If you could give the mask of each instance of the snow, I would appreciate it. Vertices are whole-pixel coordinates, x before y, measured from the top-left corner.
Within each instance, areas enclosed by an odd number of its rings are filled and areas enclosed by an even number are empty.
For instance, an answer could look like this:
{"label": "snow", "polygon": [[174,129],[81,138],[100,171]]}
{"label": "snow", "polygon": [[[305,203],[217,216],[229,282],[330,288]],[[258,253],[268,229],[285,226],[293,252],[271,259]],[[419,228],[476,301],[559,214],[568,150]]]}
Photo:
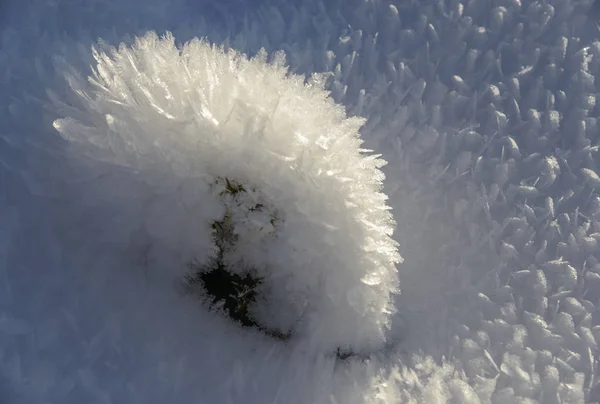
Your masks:
{"label": "snow", "polygon": [[[268,64],[265,52],[248,61],[244,56],[195,39],[178,48],[171,34],[158,38],[153,32],[135,40],[133,48],[91,50],[96,63],[87,82],[68,73],[66,79],[74,95],[83,101],[79,105],[56,102],[57,114],[71,114],[54,121],[53,126],[68,143],[63,150],[75,170],[84,165],[97,180],[71,191],[87,202],[109,194],[113,202],[102,203],[115,212],[129,212],[117,225],[120,239],[133,239],[138,231],[146,234],[146,243],[166,249],[165,253],[182,261],[155,270],[181,277],[180,269],[193,260],[203,265],[213,254],[211,223],[220,219],[225,207],[238,239],[225,260],[239,272],[245,266],[255,267],[269,288],[272,308],[260,314],[279,330],[293,319],[299,339],[308,339],[322,351],[346,348],[358,351],[377,348],[385,342],[385,329],[393,309],[390,300],[398,285],[395,264],[401,260],[391,236],[395,224],[380,192],[383,162],[374,155],[360,155],[358,130],[364,120],[345,117],[341,108],[333,103],[318,83],[318,77],[306,86],[303,77],[287,74],[281,54]],[[221,203],[216,197],[227,189],[221,178],[246,186],[240,193],[226,195]],[[269,222],[269,215],[275,219],[272,238],[259,235]],[[179,203],[180,195],[195,191],[196,195]],[[112,225],[102,229],[112,239],[114,231]],[[263,206],[266,212],[257,211],[253,206]],[[104,177],[118,177],[107,182]]]}
{"label": "snow", "polygon": [[[137,403],[191,402],[258,403],[579,403],[600,401],[597,379],[599,325],[598,114],[596,78],[600,71],[600,42],[594,1],[474,0],[384,2],[360,0],[153,1],[8,1],[0,4],[0,156],[0,398],[9,403],[70,402]],[[267,284],[254,314],[268,327],[295,331],[286,342],[237,324],[202,300],[181,293],[181,281],[188,273],[190,260],[209,261],[218,251],[210,226],[228,216],[238,237],[225,258],[232,272],[254,267]],[[228,193],[223,178],[244,186],[244,192]]]}

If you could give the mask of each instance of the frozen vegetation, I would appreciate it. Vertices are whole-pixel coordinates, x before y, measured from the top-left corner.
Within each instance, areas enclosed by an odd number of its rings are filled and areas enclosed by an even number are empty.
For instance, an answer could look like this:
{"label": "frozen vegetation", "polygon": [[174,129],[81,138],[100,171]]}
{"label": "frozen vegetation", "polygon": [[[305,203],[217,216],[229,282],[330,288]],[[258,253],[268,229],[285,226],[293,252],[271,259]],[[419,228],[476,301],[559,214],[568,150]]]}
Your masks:
{"label": "frozen vegetation", "polygon": [[0,5],[0,403],[467,403],[600,403],[599,353],[600,321],[600,137],[595,77],[600,75],[600,8],[590,0],[396,0],[285,0],[225,1],[7,0]]}

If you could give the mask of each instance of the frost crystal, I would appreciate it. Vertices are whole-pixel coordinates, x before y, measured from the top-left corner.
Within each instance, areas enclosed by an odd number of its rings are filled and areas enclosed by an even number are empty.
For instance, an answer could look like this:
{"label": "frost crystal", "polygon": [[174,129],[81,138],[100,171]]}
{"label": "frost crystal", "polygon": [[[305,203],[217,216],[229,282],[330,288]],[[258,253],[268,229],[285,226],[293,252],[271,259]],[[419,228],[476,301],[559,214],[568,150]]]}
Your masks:
{"label": "frost crystal", "polygon": [[[269,61],[264,50],[252,59],[197,38],[178,48],[171,34],[159,38],[153,32],[136,39],[133,46],[95,47],[92,54],[96,62],[87,81],[72,72],[66,77],[77,99],[77,112],[54,122],[54,126],[69,143],[68,150],[72,164],[84,164],[99,174],[128,170],[124,178],[134,190],[144,183],[150,184],[149,196],[134,203],[151,208],[131,221],[131,232],[145,230],[151,237],[153,244],[169,250],[169,254],[204,265],[211,259],[212,224],[226,225],[235,241],[218,247],[226,252],[222,258],[231,272],[242,276],[245,268],[253,268],[268,294],[255,310],[256,321],[283,332],[292,328],[297,338],[315,349],[326,351],[341,347],[361,352],[376,349],[384,343],[390,315],[394,310],[390,297],[398,288],[395,264],[401,260],[391,236],[395,226],[381,190],[383,159],[361,152],[358,131],[364,120],[346,117],[342,108],[329,99],[321,85],[306,84],[304,78],[288,73],[283,54],[278,53]],[[131,209],[124,205],[135,199],[124,186],[118,192],[114,210]],[[226,223],[214,214],[224,210]],[[170,274],[172,267],[153,268]],[[184,206],[178,193],[188,195]]]}

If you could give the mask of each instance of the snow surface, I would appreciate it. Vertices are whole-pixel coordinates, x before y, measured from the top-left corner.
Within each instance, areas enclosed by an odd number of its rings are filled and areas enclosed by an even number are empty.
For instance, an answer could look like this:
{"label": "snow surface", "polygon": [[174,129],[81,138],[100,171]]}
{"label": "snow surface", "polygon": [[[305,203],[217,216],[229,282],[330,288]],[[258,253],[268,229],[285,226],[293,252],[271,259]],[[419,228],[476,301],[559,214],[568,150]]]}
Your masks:
{"label": "snow surface", "polygon": [[[600,74],[599,9],[593,1],[558,0],[370,1],[365,0],[145,1],[6,1],[0,3],[0,205],[0,403],[579,403],[600,401],[597,372],[600,329],[600,187],[596,75]],[[234,217],[241,242],[234,258],[263,269],[272,293],[258,314],[272,326],[297,330],[288,342],[240,326],[181,293],[178,284],[190,259],[206,260],[215,253],[209,225],[236,203],[223,203],[212,187],[220,175],[257,187],[245,197],[267,202],[283,219],[264,235],[265,219],[242,209]],[[337,347],[355,352],[344,360],[333,353]]]}

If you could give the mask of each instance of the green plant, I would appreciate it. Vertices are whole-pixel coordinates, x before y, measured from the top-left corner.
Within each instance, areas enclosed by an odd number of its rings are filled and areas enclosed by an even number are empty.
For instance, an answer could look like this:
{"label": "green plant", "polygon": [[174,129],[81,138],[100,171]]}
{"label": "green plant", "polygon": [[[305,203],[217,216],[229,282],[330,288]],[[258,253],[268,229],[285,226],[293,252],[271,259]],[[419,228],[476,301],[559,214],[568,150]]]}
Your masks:
{"label": "green plant", "polygon": [[[245,202],[241,196],[249,191],[240,183],[226,178],[218,177],[214,183],[221,188],[219,194],[223,199],[230,198],[230,205],[234,204],[236,206],[227,206],[225,214],[222,219],[211,224],[214,242],[217,248],[217,254],[207,263],[202,263],[195,261],[189,264],[190,271],[185,281],[186,290],[191,293],[201,293],[207,296],[213,306],[220,306],[231,319],[246,327],[253,327],[276,339],[285,340],[291,338],[291,333],[285,333],[278,330],[273,330],[263,326],[252,316],[252,305],[256,303],[260,288],[264,286],[264,278],[258,275],[257,269],[250,267],[235,271],[226,264],[226,256],[235,246],[239,238],[235,231],[232,209],[238,207]],[[244,205],[249,212],[261,212],[266,208],[264,203],[253,203]],[[272,213],[270,219],[271,226],[275,226],[278,220],[277,215]]]}

